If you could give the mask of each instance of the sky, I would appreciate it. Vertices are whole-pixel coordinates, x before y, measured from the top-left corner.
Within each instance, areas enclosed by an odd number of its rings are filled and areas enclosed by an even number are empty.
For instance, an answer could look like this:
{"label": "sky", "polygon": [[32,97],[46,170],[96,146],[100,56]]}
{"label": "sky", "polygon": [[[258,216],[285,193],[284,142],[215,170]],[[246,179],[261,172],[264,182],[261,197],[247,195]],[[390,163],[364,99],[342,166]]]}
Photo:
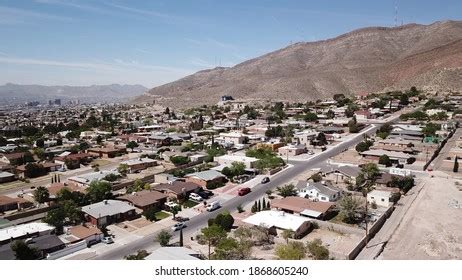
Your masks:
{"label": "sky", "polygon": [[0,83],[56,85],[139,84],[152,87],[176,80],[199,70],[221,66],[230,67],[247,60],[300,41],[315,41],[334,37],[357,28],[372,26],[395,26],[395,6],[398,6],[398,23],[412,23],[429,24],[436,21],[450,19],[461,20],[462,0],[437,1],[397,0],[367,1],[251,0],[43,0],[0,0],[0,79]]}

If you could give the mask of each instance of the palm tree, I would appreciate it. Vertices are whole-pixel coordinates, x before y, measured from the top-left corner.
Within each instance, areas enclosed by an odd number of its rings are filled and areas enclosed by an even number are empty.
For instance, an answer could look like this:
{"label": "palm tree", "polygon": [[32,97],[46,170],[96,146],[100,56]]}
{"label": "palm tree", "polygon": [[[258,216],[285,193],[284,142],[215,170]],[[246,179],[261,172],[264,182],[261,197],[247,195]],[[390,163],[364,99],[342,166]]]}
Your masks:
{"label": "palm tree", "polygon": [[285,240],[288,245],[289,242],[289,238],[294,238],[294,236],[295,232],[293,230],[289,229],[285,229],[282,233],[282,236]]}

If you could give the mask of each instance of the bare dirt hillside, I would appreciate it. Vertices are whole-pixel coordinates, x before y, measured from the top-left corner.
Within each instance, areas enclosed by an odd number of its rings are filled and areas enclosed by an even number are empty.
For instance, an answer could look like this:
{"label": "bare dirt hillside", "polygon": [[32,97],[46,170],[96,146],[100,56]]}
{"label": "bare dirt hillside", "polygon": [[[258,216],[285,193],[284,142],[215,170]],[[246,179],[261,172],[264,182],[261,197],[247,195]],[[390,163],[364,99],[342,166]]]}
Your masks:
{"label": "bare dirt hillside", "polygon": [[150,101],[154,99],[166,105],[180,107],[203,104],[215,104],[221,95],[231,95],[235,98],[243,98],[274,99],[296,101],[305,101],[325,98],[337,93],[354,95],[361,92],[366,92],[407,88],[414,85],[420,88],[439,90],[462,90],[462,21],[445,21],[426,25],[410,24],[395,28],[375,27],[360,29],[325,41],[297,43],[257,58],[246,61],[231,68],[218,68],[201,71],[176,81],[152,89],[145,95],[136,99],[136,102]]}

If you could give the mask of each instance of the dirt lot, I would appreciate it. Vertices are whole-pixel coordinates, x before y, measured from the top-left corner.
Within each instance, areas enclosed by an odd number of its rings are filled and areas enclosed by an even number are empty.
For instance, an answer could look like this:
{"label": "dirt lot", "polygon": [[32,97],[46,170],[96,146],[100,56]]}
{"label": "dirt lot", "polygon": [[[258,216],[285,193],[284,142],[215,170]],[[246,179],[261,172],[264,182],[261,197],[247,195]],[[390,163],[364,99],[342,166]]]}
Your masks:
{"label": "dirt lot", "polygon": [[329,249],[330,256],[336,259],[346,259],[346,257],[353,248],[358,244],[362,237],[361,235],[355,234],[347,234],[332,230],[320,229],[315,229],[301,240],[305,242],[312,241],[316,239],[321,239],[322,243]]}
{"label": "dirt lot", "polygon": [[380,258],[385,259],[462,259],[462,225],[460,222],[462,218],[462,188],[456,185],[454,179],[438,177],[427,178],[425,186],[411,207],[388,243],[385,248]]}
{"label": "dirt lot", "polygon": [[353,149],[349,149],[344,152],[341,153],[332,158],[332,161],[339,163],[356,164],[358,165],[363,164],[368,162],[362,158],[354,148]]}

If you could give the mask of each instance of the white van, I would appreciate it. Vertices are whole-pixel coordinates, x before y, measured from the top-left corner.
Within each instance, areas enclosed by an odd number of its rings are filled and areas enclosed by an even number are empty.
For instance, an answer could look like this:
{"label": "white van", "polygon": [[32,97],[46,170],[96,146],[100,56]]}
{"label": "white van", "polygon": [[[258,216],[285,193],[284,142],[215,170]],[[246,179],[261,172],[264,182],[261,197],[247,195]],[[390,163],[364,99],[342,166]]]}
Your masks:
{"label": "white van", "polygon": [[220,208],[220,204],[219,201],[215,201],[211,203],[206,206],[206,210],[210,212],[215,210],[219,208]]}

